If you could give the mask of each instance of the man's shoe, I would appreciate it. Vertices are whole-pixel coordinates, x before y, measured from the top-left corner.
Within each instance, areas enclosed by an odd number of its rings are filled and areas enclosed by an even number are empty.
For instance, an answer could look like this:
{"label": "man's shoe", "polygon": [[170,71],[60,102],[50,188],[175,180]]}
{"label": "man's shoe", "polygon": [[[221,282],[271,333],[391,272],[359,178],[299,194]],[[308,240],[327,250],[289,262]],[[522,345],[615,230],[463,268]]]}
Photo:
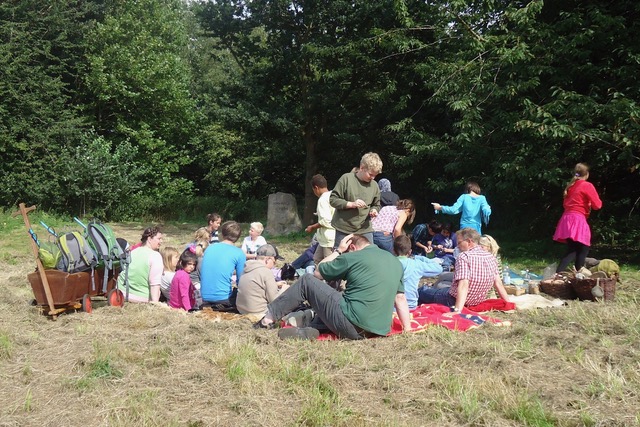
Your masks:
{"label": "man's shoe", "polygon": [[276,327],[276,323],[274,322],[267,324],[263,324],[263,322],[264,318],[253,324],[253,328],[256,329],[273,329]]}
{"label": "man's shoe", "polygon": [[317,340],[319,336],[319,332],[317,329],[309,327],[298,328],[296,327],[289,328],[281,328],[278,332],[278,337],[283,340],[288,339],[313,340]]}
{"label": "man's shoe", "polygon": [[297,311],[293,312],[283,318],[284,323],[294,327],[300,328],[309,326],[315,315],[314,311],[311,309],[305,309],[307,310]]}

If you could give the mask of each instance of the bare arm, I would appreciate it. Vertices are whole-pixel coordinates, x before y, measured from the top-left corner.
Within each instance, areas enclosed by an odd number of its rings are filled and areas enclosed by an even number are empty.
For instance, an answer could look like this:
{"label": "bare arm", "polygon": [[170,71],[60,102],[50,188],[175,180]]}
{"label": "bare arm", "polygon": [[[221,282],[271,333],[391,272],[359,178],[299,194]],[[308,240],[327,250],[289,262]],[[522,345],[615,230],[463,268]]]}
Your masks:
{"label": "bare arm", "polygon": [[[321,261],[318,265],[335,260],[340,254],[347,251],[351,242],[351,238],[353,237],[353,234],[349,234],[343,238],[339,245],[337,249],[340,253],[335,251]],[[320,268],[316,268],[314,275],[317,279],[324,280],[324,278],[320,272]]]}
{"label": "bare arm", "polygon": [[506,301],[508,301],[508,297],[505,288],[504,288],[500,274],[497,274],[494,278],[494,287],[500,298]]}
{"label": "bare arm", "polygon": [[467,297],[469,289],[469,279],[463,279],[458,281],[458,291],[456,299],[455,307],[455,311],[461,312],[464,307]]}
{"label": "bare arm", "polygon": [[403,326],[403,331],[409,331],[412,329],[411,324],[411,317],[408,306],[406,298],[404,293],[397,293],[395,299],[394,304],[398,317],[401,322]]}
{"label": "bare arm", "polygon": [[407,214],[405,210],[400,210],[398,213],[398,219],[394,228],[393,236],[394,238],[399,236],[403,234],[403,227],[405,223],[407,218]]}

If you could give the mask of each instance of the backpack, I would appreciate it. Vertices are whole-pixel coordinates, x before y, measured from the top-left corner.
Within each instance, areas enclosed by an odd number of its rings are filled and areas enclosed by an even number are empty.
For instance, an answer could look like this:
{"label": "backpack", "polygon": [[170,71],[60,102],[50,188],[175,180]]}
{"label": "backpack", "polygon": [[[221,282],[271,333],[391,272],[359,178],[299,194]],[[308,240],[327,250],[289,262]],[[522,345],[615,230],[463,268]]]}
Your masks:
{"label": "backpack", "polygon": [[55,269],[58,264],[60,260],[61,254],[60,249],[55,242],[42,242],[38,249],[38,255],[45,269]]}
{"label": "backpack", "polygon": [[296,270],[291,264],[287,263],[281,268],[280,273],[281,280],[292,280],[295,278]]}
{"label": "backpack", "polygon": [[109,272],[115,272],[119,266],[121,270],[127,263],[127,255],[122,247],[119,243],[110,227],[94,219],[85,226],[85,236],[97,256],[97,260],[104,266],[104,274],[102,288],[102,292],[106,294],[109,276]]}
{"label": "backpack", "polygon": [[84,237],[78,232],[69,232],[64,234],[59,235],[57,239],[57,245],[60,250],[60,259],[56,267],[58,269],[70,273],[81,272],[91,270],[92,278],[92,285],[95,291],[95,283],[93,283],[93,272],[97,262],[96,256]]}

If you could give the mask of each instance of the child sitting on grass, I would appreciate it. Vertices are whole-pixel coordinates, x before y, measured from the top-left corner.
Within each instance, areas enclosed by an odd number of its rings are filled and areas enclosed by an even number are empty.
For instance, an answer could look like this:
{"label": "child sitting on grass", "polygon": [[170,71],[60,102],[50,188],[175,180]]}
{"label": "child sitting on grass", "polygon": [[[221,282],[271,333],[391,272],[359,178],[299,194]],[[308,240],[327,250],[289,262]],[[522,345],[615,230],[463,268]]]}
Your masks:
{"label": "child sitting on grass", "polygon": [[446,223],[441,226],[440,232],[432,237],[432,246],[435,252],[434,253],[436,258],[440,259],[444,271],[449,271],[451,266],[455,264],[454,252],[457,245],[455,234],[452,235],[451,230],[452,227],[450,223]]}
{"label": "child sitting on grass", "polygon": [[394,238],[394,251],[403,267],[403,282],[407,303],[410,310],[416,309],[418,301],[418,289],[420,279],[424,277],[435,277],[442,273],[442,266],[434,260],[419,255],[411,257],[411,240],[407,235],[402,235]]}
{"label": "child sitting on grass", "polygon": [[170,295],[171,284],[175,274],[176,268],[180,258],[180,255],[178,251],[175,247],[168,246],[166,247],[161,247],[160,252],[162,256],[164,269],[162,274],[160,287],[162,296],[163,296],[165,301],[169,301]]}
{"label": "child sitting on grass", "polygon": [[433,251],[432,244],[432,239],[434,235],[440,231],[441,226],[437,221],[433,220],[428,224],[417,224],[413,230],[411,238],[413,243],[412,250],[412,255],[420,255],[424,256]]}
{"label": "child sitting on grass", "polygon": [[256,252],[259,247],[267,244],[265,238],[261,235],[264,229],[262,223],[258,222],[252,222],[250,225],[249,235],[243,241],[242,245],[242,249],[246,256],[247,260],[256,258]]}
{"label": "child sitting on grass", "polygon": [[197,255],[189,250],[185,250],[180,257],[179,266],[172,281],[171,286],[169,304],[170,307],[187,311],[194,309],[196,303],[194,295],[194,287],[189,274],[197,267]]}

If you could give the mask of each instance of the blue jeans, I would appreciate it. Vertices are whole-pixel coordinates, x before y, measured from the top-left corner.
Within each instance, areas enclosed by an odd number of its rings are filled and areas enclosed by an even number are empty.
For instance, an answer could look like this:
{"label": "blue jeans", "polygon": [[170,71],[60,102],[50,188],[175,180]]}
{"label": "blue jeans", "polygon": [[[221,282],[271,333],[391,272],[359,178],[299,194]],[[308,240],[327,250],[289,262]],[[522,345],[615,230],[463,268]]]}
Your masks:
{"label": "blue jeans", "polygon": [[356,340],[364,338],[356,328],[345,316],[341,309],[340,304],[343,298],[343,294],[332,288],[322,281],[310,274],[305,274],[288,289],[268,306],[268,310],[277,321],[294,310],[306,301],[317,314],[311,326],[321,330],[325,327],[341,338]]}
{"label": "blue jeans", "polygon": [[419,298],[418,299],[418,304],[425,304],[434,303],[444,305],[450,307],[454,305],[456,300],[454,297],[449,294],[450,287],[440,289],[436,289],[433,287],[428,286],[424,286],[418,289]]}
{"label": "blue jeans", "polygon": [[373,231],[373,239],[374,243],[381,249],[386,250],[393,254],[394,254],[393,245],[393,234],[386,232],[377,232]]}

